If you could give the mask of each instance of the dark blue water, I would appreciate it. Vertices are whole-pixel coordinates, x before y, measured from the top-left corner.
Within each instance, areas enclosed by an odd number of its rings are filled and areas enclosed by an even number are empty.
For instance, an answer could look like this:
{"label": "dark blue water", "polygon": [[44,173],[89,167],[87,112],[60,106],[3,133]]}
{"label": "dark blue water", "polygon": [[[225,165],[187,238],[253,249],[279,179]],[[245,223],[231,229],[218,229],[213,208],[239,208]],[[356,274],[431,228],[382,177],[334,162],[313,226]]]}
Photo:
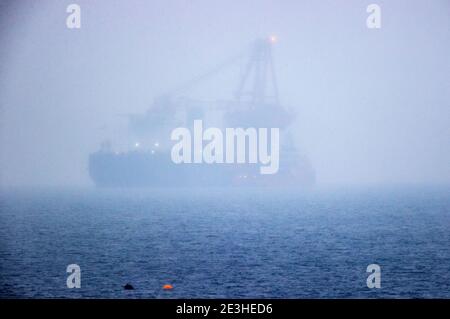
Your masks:
{"label": "dark blue water", "polygon": [[[387,297],[410,298],[450,298],[450,188],[434,189],[409,189],[326,191],[300,195],[293,192],[267,192],[251,190],[233,192],[221,190],[187,191],[163,190],[147,191],[97,191],[91,190],[1,191],[0,200],[0,297],[41,297],[196,298],[200,297],[343,298],[368,298]],[[381,289],[369,289],[366,285],[366,266],[373,263],[381,265]],[[81,267],[81,289],[66,288],[66,266],[73,263]],[[129,281],[136,289],[127,292],[121,287]],[[161,290],[164,284],[172,284],[175,288],[170,291]]]}

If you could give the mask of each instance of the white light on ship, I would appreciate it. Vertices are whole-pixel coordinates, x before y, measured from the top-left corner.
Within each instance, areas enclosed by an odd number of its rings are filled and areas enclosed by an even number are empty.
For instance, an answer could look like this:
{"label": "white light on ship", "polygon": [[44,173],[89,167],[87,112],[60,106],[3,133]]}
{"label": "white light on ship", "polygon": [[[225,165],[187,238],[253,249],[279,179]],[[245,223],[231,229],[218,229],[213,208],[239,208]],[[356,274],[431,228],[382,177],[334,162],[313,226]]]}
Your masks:
{"label": "white light on ship", "polygon": [[157,141],[154,145],[155,147],[159,147],[159,143]]}
{"label": "white light on ship", "polygon": [[140,143],[138,142],[136,142],[134,146],[137,148],[140,147]]}

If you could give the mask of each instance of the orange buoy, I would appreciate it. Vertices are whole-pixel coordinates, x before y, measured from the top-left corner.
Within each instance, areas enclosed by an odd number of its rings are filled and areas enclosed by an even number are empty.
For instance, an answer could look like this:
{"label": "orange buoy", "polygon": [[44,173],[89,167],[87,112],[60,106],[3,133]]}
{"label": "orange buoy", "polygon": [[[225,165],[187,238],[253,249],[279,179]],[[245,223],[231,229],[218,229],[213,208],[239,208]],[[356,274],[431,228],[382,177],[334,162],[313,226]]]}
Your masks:
{"label": "orange buoy", "polygon": [[162,288],[165,290],[169,290],[173,289],[173,286],[169,284],[165,284]]}

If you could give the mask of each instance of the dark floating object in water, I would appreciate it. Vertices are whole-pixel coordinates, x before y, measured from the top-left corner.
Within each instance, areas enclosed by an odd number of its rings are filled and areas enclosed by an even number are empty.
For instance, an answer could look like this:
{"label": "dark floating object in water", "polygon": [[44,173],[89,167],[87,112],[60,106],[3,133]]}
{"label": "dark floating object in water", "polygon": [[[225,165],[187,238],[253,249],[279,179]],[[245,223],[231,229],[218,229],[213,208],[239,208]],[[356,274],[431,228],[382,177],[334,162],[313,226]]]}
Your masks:
{"label": "dark floating object in water", "polygon": [[134,287],[129,283],[127,283],[123,288],[126,290],[134,290]]}

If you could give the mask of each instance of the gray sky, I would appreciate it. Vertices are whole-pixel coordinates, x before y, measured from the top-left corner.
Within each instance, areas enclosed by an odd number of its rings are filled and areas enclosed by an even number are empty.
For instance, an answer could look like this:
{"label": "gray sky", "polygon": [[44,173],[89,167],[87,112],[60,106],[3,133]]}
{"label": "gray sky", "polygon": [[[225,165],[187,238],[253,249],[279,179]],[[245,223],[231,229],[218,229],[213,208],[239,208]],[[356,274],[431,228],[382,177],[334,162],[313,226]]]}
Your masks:
{"label": "gray sky", "polygon": [[[241,51],[256,38],[275,33],[279,39],[274,49],[280,94],[283,105],[296,108],[298,115],[294,129],[300,145],[315,167],[318,185],[351,184],[450,183],[450,4],[448,0],[424,1],[292,1],[166,1],[21,1],[0,2],[0,163],[0,185],[91,185],[87,169],[88,154],[96,150],[103,139],[121,135],[124,119],[121,114],[146,111],[156,96],[201,73]],[[224,76],[191,92],[204,98],[231,96],[238,79]],[[366,28],[366,6],[371,3],[380,4],[382,11],[382,28],[375,30]],[[77,2],[81,7],[81,30],[66,29],[66,6]]]}

